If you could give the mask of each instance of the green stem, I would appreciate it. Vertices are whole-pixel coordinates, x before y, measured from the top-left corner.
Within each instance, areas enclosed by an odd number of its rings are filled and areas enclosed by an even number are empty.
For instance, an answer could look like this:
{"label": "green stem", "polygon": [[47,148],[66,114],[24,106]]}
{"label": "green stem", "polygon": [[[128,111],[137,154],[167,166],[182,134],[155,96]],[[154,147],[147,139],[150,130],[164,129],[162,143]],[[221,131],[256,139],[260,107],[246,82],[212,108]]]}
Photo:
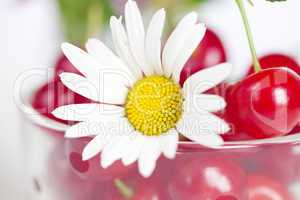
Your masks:
{"label": "green stem", "polygon": [[87,24],[86,39],[96,36],[97,33],[99,32],[101,24],[101,15],[102,13],[101,6],[99,2],[95,1],[96,2],[92,3],[89,4],[87,20]]}
{"label": "green stem", "polygon": [[237,4],[241,14],[243,21],[244,25],[247,35],[247,37],[251,53],[252,57],[253,64],[255,72],[259,72],[261,69],[261,68],[257,55],[256,51],[252,34],[249,23],[246,12],[244,5],[243,0],[235,0]]}
{"label": "green stem", "polygon": [[127,200],[130,200],[134,195],[134,191],[130,188],[123,182],[119,179],[115,179],[115,181],[114,182],[116,187],[124,198]]}

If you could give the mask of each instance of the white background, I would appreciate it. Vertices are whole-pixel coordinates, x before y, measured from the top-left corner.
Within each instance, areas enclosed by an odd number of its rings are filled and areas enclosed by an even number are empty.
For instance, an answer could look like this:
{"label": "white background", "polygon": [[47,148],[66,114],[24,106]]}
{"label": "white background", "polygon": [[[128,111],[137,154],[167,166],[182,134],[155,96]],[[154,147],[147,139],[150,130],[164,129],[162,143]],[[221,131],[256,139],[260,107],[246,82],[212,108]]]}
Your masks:
{"label": "white background", "polygon": [[[58,17],[54,0],[1,0],[0,3],[0,143],[0,189],[1,199],[14,200],[18,200],[22,199],[22,169],[25,163],[23,159],[22,141],[22,137],[26,137],[20,128],[21,121],[16,107],[13,102],[13,84],[18,74],[27,69],[37,66],[43,66],[48,67],[52,66],[59,51],[59,44],[61,40],[61,34],[59,28]],[[300,59],[300,25],[299,21],[300,17],[300,2],[297,0],[288,0],[288,3],[274,4],[266,3],[262,0],[254,0],[256,7],[248,9],[253,30],[259,54],[264,54],[268,52],[281,52],[289,54]],[[233,80],[242,75],[245,71],[250,62],[250,56],[240,18],[237,10],[233,3],[235,0],[209,0],[208,5],[204,7],[199,11],[202,21],[206,22],[217,31],[222,37],[226,47],[227,47],[230,61],[234,64],[235,70],[232,79]]]}

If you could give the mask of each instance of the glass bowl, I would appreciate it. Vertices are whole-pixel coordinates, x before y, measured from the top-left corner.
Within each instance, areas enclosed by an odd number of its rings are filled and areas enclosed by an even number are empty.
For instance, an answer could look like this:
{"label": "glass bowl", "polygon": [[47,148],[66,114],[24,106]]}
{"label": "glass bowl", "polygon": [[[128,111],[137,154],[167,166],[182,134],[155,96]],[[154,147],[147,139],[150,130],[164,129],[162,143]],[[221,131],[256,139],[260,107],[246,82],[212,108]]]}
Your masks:
{"label": "glass bowl", "polygon": [[298,134],[277,138],[236,142],[226,142],[224,146],[215,149],[207,148],[191,142],[180,142],[176,157],[173,161],[162,157],[158,160],[156,169],[151,177],[146,179],[139,175],[136,164],[125,167],[119,160],[106,170],[100,167],[99,155],[88,161],[82,161],[81,154],[83,147],[91,138],[67,139],[62,136],[68,126],[45,117],[37,113],[30,105],[30,94],[24,103],[19,105],[23,113],[23,133],[26,143],[26,151],[27,199],[34,200],[117,200],[127,199],[138,200],[248,200],[300,200],[300,135]]}

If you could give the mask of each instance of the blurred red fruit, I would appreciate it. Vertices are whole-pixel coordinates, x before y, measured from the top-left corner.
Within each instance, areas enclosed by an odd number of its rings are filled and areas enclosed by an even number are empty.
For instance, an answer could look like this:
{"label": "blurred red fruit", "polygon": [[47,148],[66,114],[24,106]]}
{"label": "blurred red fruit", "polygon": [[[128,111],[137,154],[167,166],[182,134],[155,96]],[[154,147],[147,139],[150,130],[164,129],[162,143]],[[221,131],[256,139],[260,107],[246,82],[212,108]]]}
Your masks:
{"label": "blurred red fruit", "polygon": [[[200,43],[198,47],[190,58],[185,65],[181,73],[180,82],[181,86],[182,85],[188,77],[202,69],[226,62],[226,55],[224,47],[221,40],[212,30],[208,29],[207,29],[206,33],[203,39]],[[210,93],[218,94],[223,96],[223,90],[225,89],[226,85],[220,84],[219,86],[209,90],[209,94]]]}
{"label": "blurred red fruit", "polygon": [[[260,64],[263,70],[264,69],[265,69],[277,67],[286,67],[291,69],[300,75],[300,67],[295,59],[289,56],[282,54],[270,54],[265,56],[264,56],[259,59]],[[247,74],[248,75],[252,74],[254,72],[254,68],[255,67],[251,66]]]}
{"label": "blurred red fruit", "polygon": [[286,188],[278,182],[275,181],[267,177],[263,176],[255,175],[251,175],[248,179],[248,186],[249,200],[273,200],[277,199],[284,200],[291,200],[291,198]]}
{"label": "blurred red fruit", "polygon": [[185,65],[185,66],[181,74],[180,84],[183,84],[186,79],[191,75],[197,72],[202,69],[216,65],[221,63],[226,62],[226,56],[224,48],[222,43],[218,36],[211,30],[207,29],[206,33],[203,39],[200,43],[199,45]]}
{"label": "blurred red fruit", "polygon": [[209,200],[221,198],[241,199],[245,199],[246,191],[247,178],[245,172],[235,163],[229,160],[218,157],[211,159],[196,159],[189,163],[185,163],[185,165],[177,170],[178,171],[174,176],[169,186],[169,190],[170,194],[174,200],[181,200],[185,199],[194,200]]}

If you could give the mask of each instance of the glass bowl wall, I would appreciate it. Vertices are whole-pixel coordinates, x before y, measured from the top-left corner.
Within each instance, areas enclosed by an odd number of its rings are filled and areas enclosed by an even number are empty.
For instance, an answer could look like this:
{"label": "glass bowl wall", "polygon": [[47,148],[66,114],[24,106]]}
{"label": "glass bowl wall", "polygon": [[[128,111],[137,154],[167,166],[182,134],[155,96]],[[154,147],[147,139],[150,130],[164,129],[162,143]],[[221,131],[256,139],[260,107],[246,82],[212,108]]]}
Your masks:
{"label": "glass bowl wall", "polygon": [[97,200],[126,199],[121,194],[115,183],[120,180],[134,191],[137,200],[139,195],[146,197],[150,194],[156,194],[159,199],[168,200],[183,200],[187,199],[208,200],[254,200],[269,199],[261,197],[268,196],[270,200],[300,200],[296,193],[300,191],[300,145],[295,138],[289,139],[281,143],[269,141],[261,142],[226,143],[224,147],[217,149],[209,149],[190,142],[182,142],[179,146],[176,159],[171,160],[161,157],[158,162],[154,174],[148,179],[142,178],[138,173],[136,164],[126,167],[119,161],[106,169],[102,169],[100,165],[99,156],[85,162],[81,158],[82,149],[90,139],[86,138],[76,139],[64,139],[62,130],[54,130],[41,124],[37,124],[27,117],[24,121],[24,133],[26,145],[27,199],[34,200]]}
{"label": "glass bowl wall", "polygon": [[[66,139],[63,135],[68,126],[42,116],[33,109],[30,104],[32,96],[30,92],[25,97],[25,102],[19,105],[23,113],[23,130],[22,135],[26,143],[25,158],[26,179],[27,183],[26,199],[31,200],[149,200],[273,200],[300,200],[300,134],[270,139],[235,142],[226,142],[224,146],[214,149],[206,148],[191,142],[180,142],[175,160],[169,160],[161,156],[157,163],[156,169],[151,177],[146,179],[139,175],[136,163],[126,167],[119,161],[106,169],[101,168],[99,155],[88,161],[82,161],[81,154],[84,146],[89,142],[90,138]],[[130,188],[134,198],[126,198],[120,191],[120,181]]]}

